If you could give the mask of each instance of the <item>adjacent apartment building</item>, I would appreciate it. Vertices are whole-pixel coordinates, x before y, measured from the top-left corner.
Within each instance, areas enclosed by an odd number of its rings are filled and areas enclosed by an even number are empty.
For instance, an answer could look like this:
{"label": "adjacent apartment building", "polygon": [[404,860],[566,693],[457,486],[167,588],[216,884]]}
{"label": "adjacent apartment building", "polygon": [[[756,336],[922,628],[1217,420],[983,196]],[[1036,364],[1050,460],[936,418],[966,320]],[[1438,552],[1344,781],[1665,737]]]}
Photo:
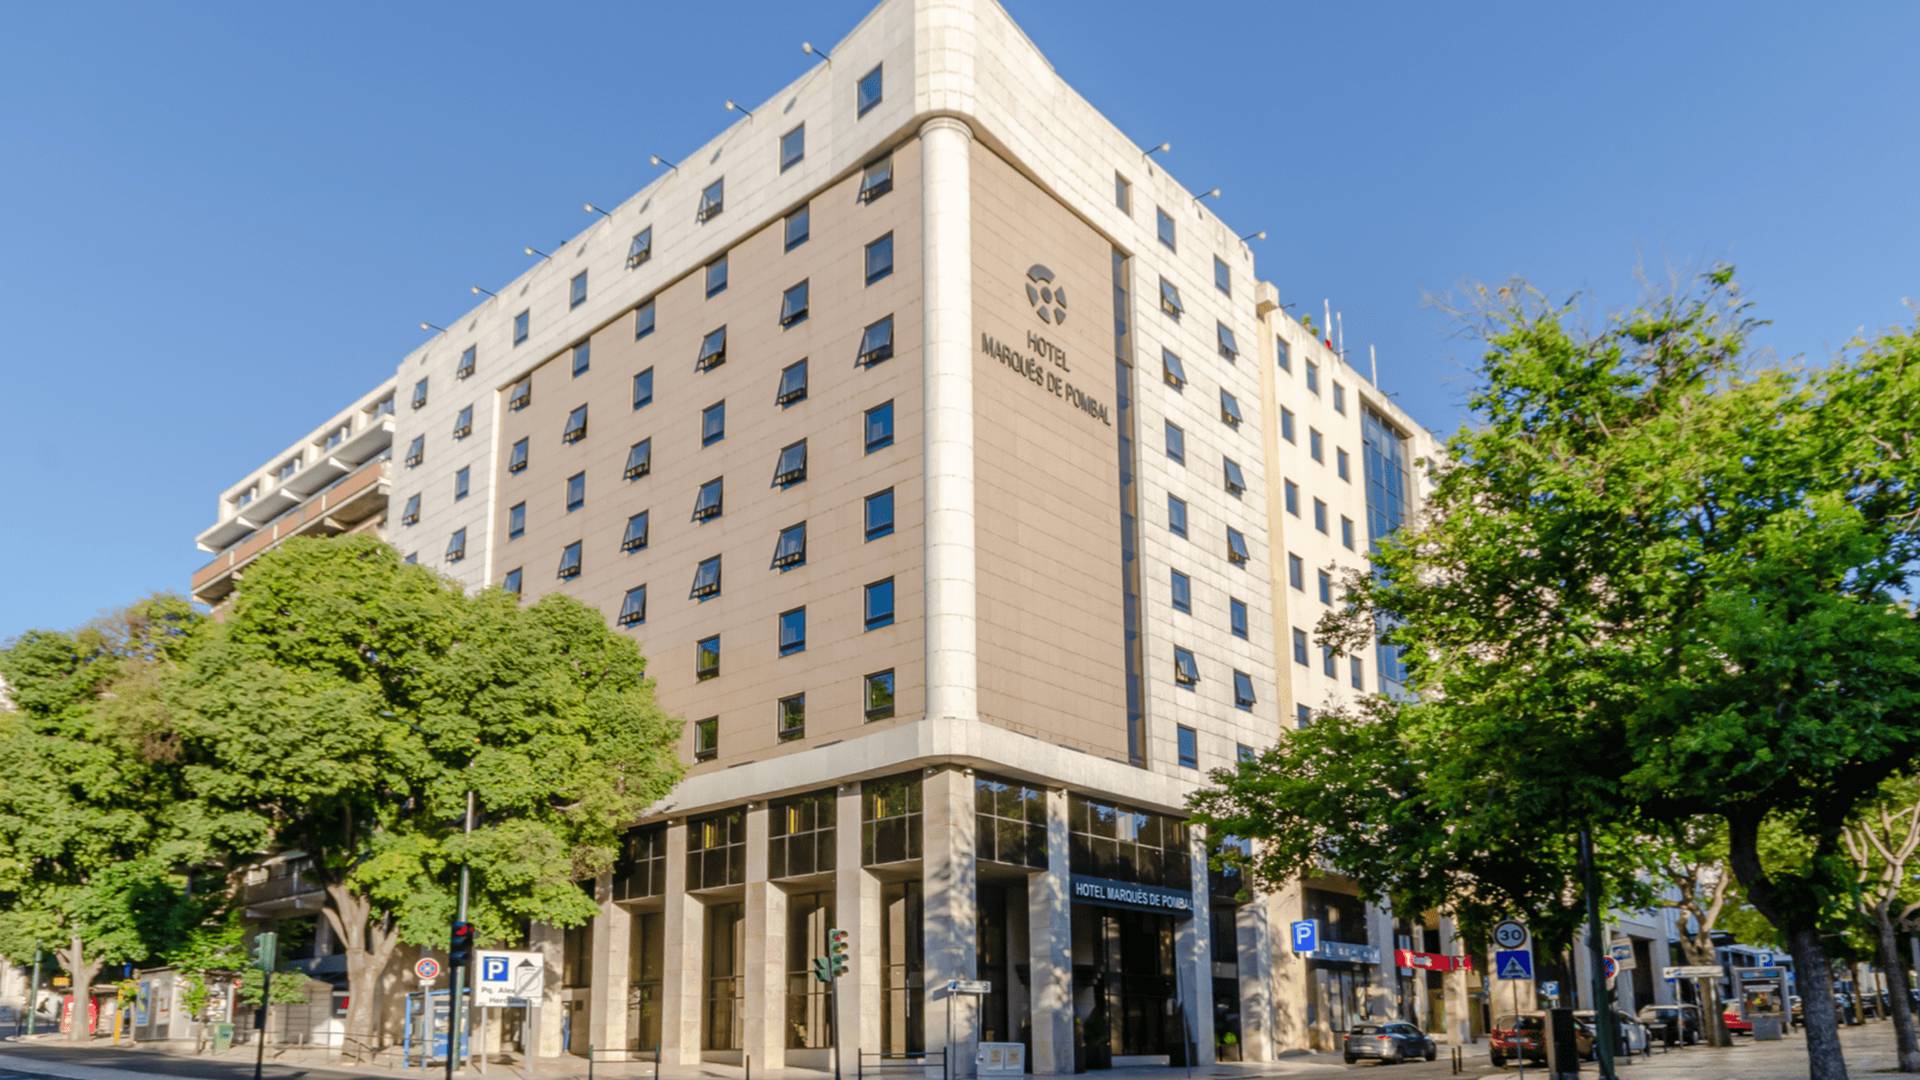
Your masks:
{"label": "adjacent apartment building", "polygon": [[[1398,688],[1402,667],[1388,646],[1344,656],[1319,646],[1314,628],[1347,570],[1365,572],[1367,549],[1417,512],[1430,435],[1284,309],[1241,236],[1068,86],[994,0],[886,0],[797,79],[637,192],[411,353],[371,391],[223,494],[193,595],[217,606],[251,559],[292,534],[368,529],[469,587],[577,596],[638,641],[665,705],[685,718],[686,781],[632,832],[590,927],[530,930],[551,963],[539,1030],[521,1034],[544,1054],[658,1046],[669,1064],[750,1057],[761,1067],[824,1066],[835,1024],[848,1054],[950,1050],[964,1073],[978,1042],[1025,1042],[1036,1073],[1127,1063],[1268,1059],[1285,1049],[1328,1046],[1357,1019],[1404,1016],[1450,1032],[1473,1012],[1469,976],[1395,967],[1394,949],[1458,953],[1445,919],[1384,911],[1332,876],[1261,895],[1207,865],[1212,843],[1184,821],[1185,798],[1214,770],[1281,738],[1328,704]],[[832,925],[851,930],[854,959],[836,1009],[809,971]],[[1322,931],[1313,952],[1295,951],[1287,926],[1310,918]],[[948,994],[952,980],[985,981],[986,994]]]}

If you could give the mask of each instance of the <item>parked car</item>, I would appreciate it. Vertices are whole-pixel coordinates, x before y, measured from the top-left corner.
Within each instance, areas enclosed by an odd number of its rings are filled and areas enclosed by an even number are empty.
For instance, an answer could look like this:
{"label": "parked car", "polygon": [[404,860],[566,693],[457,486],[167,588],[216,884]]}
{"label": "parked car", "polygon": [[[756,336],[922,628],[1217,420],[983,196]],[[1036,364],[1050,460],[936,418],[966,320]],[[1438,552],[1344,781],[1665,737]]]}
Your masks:
{"label": "parked car", "polygon": [[[1613,1013],[1618,1034],[1615,1047],[1617,1053],[1629,1055],[1646,1053],[1651,1037],[1648,1028],[1623,1010],[1615,1009]],[[1596,1013],[1591,1010],[1580,1010],[1573,1013],[1576,1030],[1576,1043],[1580,1056],[1585,1060],[1594,1060],[1597,1037],[1595,1029]]]}
{"label": "parked car", "polygon": [[1802,999],[1798,994],[1789,996],[1789,1021],[1790,1027],[1800,1027],[1805,1025],[1804,1010]]}
{"label": "parked car", "polygon": [[1544,1019],[1541,1015],[1524,1015],[1508,1014],[1497,1018],[1488,1035],[1493,1066],[1503,1067],[1509,1059],[1546,1063]]}
{"label": "parked car", "polygon": [[1414,1025],[1403,1020],[1381,1023],[1362,1023],[1354,1025],[1345,1035],[1343,1048],[1345,1062],[1352,1064],[1363,1058],[1394,1064],[1418,1058],[1433,1062],[1437,1055],[1437,1045],[1433,1039]]}
{"label": "parked car", "polygon": [[1649,1028],[1650,1037],[1664,1040],[1666,1031],[1670,1023],[1674,1028],[1674,1037],[1680,1045],[1695,1045],[1704,1039],[1703,1019],[1697,1006],[1686,1004],[1654,1004],[1641,1007],[1638,1019]]}
{"label": "parked car", "polygon": [[1734,1034],[1746,1034],[1750,1035],[1754,1032],[1752,1023],[1743,1017],[1737,1009],[1728,1009],[1723,1012],[1723,1021],[1729,1033]]}

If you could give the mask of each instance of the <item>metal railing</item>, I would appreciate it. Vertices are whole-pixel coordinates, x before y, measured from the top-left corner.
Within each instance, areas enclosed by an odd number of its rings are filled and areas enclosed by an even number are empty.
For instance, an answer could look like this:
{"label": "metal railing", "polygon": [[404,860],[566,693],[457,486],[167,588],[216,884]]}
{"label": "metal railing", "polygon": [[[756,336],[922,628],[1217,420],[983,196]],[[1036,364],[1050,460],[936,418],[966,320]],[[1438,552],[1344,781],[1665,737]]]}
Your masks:
{"label": "metal railing", "polygon": [[890,1072],[917,1071],[938,1067],[945,1076],[947,1061],[947,1051],[943,1048],[938,1050],[901,1053],[894,1054],[856,1050],[856,1080],[860,1080],[869,1070],[880,1076]]}

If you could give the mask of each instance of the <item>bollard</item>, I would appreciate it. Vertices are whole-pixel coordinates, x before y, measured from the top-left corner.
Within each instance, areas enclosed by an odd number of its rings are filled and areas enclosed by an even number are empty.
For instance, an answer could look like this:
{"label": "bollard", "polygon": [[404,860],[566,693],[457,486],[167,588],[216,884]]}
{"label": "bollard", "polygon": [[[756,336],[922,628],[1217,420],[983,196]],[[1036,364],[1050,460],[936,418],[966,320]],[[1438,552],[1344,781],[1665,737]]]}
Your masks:
{"label": "bollard", "polygon": [[655,1049],[654,1062],[654,1080],[659,1080],[661,1057],[661,1043],[657,1040]]}
{"label": "bollard", "polygon": [[744,1072],[744,1080],[751,1080],[751,1054],[743,1054]]}
{"label": "bollard", "polygon": [[587,1049],[588,1066],[587,1075],[588,1080],[593,1080],[594,1076],[594,1048],[592,1043],[590,1042]]}

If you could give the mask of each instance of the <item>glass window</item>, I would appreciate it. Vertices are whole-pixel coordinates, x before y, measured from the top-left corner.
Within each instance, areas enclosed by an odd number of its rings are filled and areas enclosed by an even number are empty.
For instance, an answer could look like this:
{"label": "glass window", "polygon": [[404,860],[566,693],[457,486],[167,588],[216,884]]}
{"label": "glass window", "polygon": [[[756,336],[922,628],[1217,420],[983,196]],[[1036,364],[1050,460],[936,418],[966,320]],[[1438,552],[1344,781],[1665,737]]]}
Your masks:
{"label": "glass window", "polygon": [[864,510],[865,540],[870,541],[893,534],[894,528],[894,492],[892,487],[866,496]]}
{"label": "glass window", "polygon": [[417,381],[412,397],[412,407],[417,410],[425,406],[428,401],[429,379],[424,377]]}
{"label": "glass window", "polygon": [[530,333],[530,310],[523,310],[514,316],[513,322],[512,343],[516,346],[526,341]]}
{"label": "glass window", "polygon": [[1165,424],[1165,435],[1166,457],[1178,463],[1184,464],[1185,459],[1184,444],[1184,433],[1182,428],[1168,420]]}
{"label": "glass window", "polygon": [[649,475],[651,466],[651,439],[648,437],[632,445],[623,472],[623,479],[634,480]]}
{"label": "glass window", "polygon": [[693,512],[693,521],[702,522],[720,516],[723,511],[723,477],[717,477],[702,484],[696,498],[696,505]]}
{"label": "glass window", "polygon": [[1287,556],[1289,586],[1296,590],[1304,591],[1304,562],[1301,557],[1290,552]]}
{"label": "glass window", "polygon": [[1232,427],[1236,428],[1242,423],[1242,415],[1236,399],[1232,394],[1223,388],[1220,392],[1220,406],[1222,420]]}
{"label": "glass window", "polygon": [[1115,179],[1115,205],[1125,214],[1131,214],[1131,182],[1125,177],[1116,172]]}
{"label": "glass window", "polygon": [[1322,434],[1316,429],[1309,427],[1309,450],[1310,456],[1315,462],[1324,463],[1324,442]]}
{"label": "glass window", "polygon": [[651,366],[633,376],[633,408],[637,410],[644,407],[652,402],[654,397],[654,370]]}
{"label": "glass window", "polygon": [[870,202],[890,192],[893,186],[893,172],[891,155],[869,164],[865,168],[857,197],[860,202]]}
{"label": "glass window", "polygon": [[699,639],[696,644],[696,678],[703,681],[717,677],[720,673],[721,641],[719,634]]}
{"label": "glass window", "polygon": [[570,410],[563,432],[563,443],[575,443],[586,437],[588,424],[588,407],[585,403]]}
{"label": "glass window", "polygon": [[461,439],[472,433],[473,406],[469,405],[461,408],[457,415],[452,434],[455,439]]}
{"label": "glass window", "polygon": [[570,513],[583,507],[585,499],[585,472],[577,472],[568,478],[566,485],[565,508]]}
{"label": "glass window", "polygon": [[1307,389],[1315,395],[1319,395],[1319,369],[1317,363],[1308,360],[1305,365],[1305,384]]}
{"label": "glass window", "polygon": [[864,719],[869,722],[890,718],[895,715],[895,674],[893,668],[866,675],[863,681]]}
{"label": "glass window", "polygon": [[1178,763],[1181,767],[1198,768],[1197,734],[1194,728],[1184,725],[1177,725],[1177,741]]}
{"label": "glass window", "polygon": [[1350,456],[1344,448],[1336,448],[1336,470],[1338,477],[1344,481],[1351,482],[1350,469]]}
{"label": "glass window", "polygon": [[892,445],[894,438],[894,402],[890,400],[868,408],[865,412],[864,426],[865,452],[872,453]]}
{"label": "glass window", "polygon": [[975,832],[976,858],[986,861],[1045,870],[1048,865],[1047,791],[1015,781],[980,774],[975,777]]}
{"label": "glass window", "polygon": [[1175,536],[1184,537],[1188,536],[1188,509],[1185,501],[1176,496],[1169,494],[1168,499],[1168,529]]}
{"label": "glass window", "polygon": [[1349,663],[1350,686],[1357,690],[1365,690],[1363,660],[1357,656],[1350,656]]}
{"label": "glass window", "polygon": [[871,366],[892,358],[894,351],[893,316],[890,314],[882,319],[867,326],[863,331],[855,366]]}
{"label": "glass window", "polygon": [[1296,728],[1304,729],[1311,724],[1312,717],[1310,707],[1303,703],[1295,705]]}
{"label": "glass window", "polygon": [[420,521],[422,496],[420,493],[413,493],[405,502],[401,518],[401,525],[412,525]]}
{"label": "glass window", "polygon": [[511,411],[521,411],[531,404],[531,375],[523,378],[516,383],[510,392],[508,406]]}
{"label": "glass window", "polygon": [[1249,711],[1256,701],[1255,693],[1251,676],[1247,673],[1236,670],[1233,674],[1234,684],[1235,704],[1238,709]]}
{"label": "glass window", "polygon": [[802,161],[805,156],[805,126],[803,122],[781,135],[779,146],[780,170],[782,173]]}
{"label": "glass window", "polygon": [[1244,640],[1249,638],[1248,608],[1245,602],[1236,598],[1230,598],[1229,605],[1229,612],[1230,632],[1236,637]]}
{"label": "glass window", "polygon": [[515,442],[511,448],[508,469],[509,473],[516,473],[524,470],[528,466],[529,448],[529,441],[527,437],[523,437]]}
{"label": "glass window", "polygon": [[526,505],[524,501],[512,505],[509,510],[508,533],[508,539],[516,539],[524,534],[526,518]]}
{"label": "glass window", "polygon": [[782,369],[776,392],[776,404],[782,407],[790,406],[804,400],[808,393],[808,367],[807,360],[803,358]]}
{"label": "glass window", "polygon": [[1331,384],[1332,394],[1332,402],[1336,412],[1342,414],[1346,414],[1345,387],[1335,379]]}
{"label": "glass window", "polygon": [[577,377],[587,372],[590,368],[590,341],[584,340],[572,346],[571,361],[571,376]]}
{"label": "glass window", "polygon": [[773,480],[774,487],[787,487],[805,480],[807,468],[807,441],[803,439],[782,448],[778,457]]}
{"label": "glass window", "polygon": [[410,442],[404,461],[405,465],[409,467],[419,466],[424,460],[425,435],[416,435]]}
{"label": "glass window", "polygon": [[1240,763],[1249,763],[1255,761],[1257,756],[1253,748],[1245,744],[1236,744],[1236,761]]}
{"label": "glass window", "polygon": [[778,617],[778,651],[780,656],[787,656],[804,651],[806,647],[806,612],[804,607],[798,607],[781,613]]}
{"label": "glass window", "polygon": [[723,400],[709,405],[702,411],[701,428],[701,446],[708,446],[725,438],[726,419],[725,402]]}
{"label": "glass window", "polygon": [[784,290],[782,300],[779,321],[783,329],[807,320],[809,312],[809,281],[804,280]]}
{"label": "glass window", "polygon": [[1171,586],[1171,604],[1176,611],[1191,613],[1191,584],[1189,576],[1177,570],[1171,570],[1170,574]]}
{"label": "glass window", "polygon": [[456,472],[454,488],[454,498],[456,502],[466,498],[469,492],[470,467],[463,466]]}
{"label": "glass window", "polygon": [[1328,508],[1326,503],[1316,497],[1313,501],[1313,523],[1316,530],[1324,534],[1329,531],[1328,518]]}
{"label": "glass window", "polygon": [[1281,425],[1280,429],[1282,438],[1288,442],[1297,444],[1295,421],[1295,414],[1290,410],[1283,406],[1280,409]]}
{"label": "glass window", "polygon": [[578,307],[586,301],[588,294],[588,271],[583,270],[570,279],[569,296],[569,306],[570,310]]}
{"label": "glass window", "polygon": [[1230,562],[1236,565],[1244,565],[1250,558],[1248,547],[1244,535],[1236,529],[1228,527],[1226,531],[1227,541],[1227,551]]}
{"label": "glass window", "polygon": [[883,65],[877,65],[861,77],[857,85],[856,97],[857,107],[857,118],[862,117],[870,110],[881,102],[883,97]]}
{"label": "glass window", "polygon": [[1186,647],[1176,646],[1174,650],[1174,672],[1175,680],[1178,685],[1190,688],[1196,685],[1200,680],[1194,653]]}
{"label": "glass window", "polygon": [[1337,655],[1334,649],[1330,646],[1323,645],[1321,648],[1323,673],[1329,677],[1337,677]]}
{"label": "glass window", "polygon": [[861,799],[863,811],[863,864],[870,865],[898,862],[919,858],[921,853],[922,786],[918,775],[864,781],[861,785]]}
{"label": "glass window", "polygon": [[1217,289],[1224,294],[1230,296],[1232,291],[1231,284],[1231,273],[1227,263],[1216,255],[1213,260],[1214,268],[1214,280]]}
{"label": "glass window", "polygon": [[1298,664],[1304,666],[1308,664],[1308,636],[1302,629],[1293,628],[1291,632],[1292,650],[1293,659]]}
{"label": "glass window", "polygon": [[646,618],[646,586],[643,584],[629,589],[625,594],[617,620],[619,625],[630,626],[644,623]]}
{"label": "glass window", "polygon": [[1191,887],[1192,862],[1186,823],[1179,819],[1069,794],[1069,828],[1070,870],[1075,873],[1184,890]]}
{"label": "glass window", "polygon": [[1350,518],[1341,516],[1341,541],[1344,547],[1350,550],[1354,550],[1356,546],[1354,521]]}
{"label": "glass window", "polygon": [[865,629],[869,631],[892,625],[895,617],[894,591],[894,579],[890,577],[864,586],[864,609]]}
{"label": "glass window", "polygon": [[865,283],[869,286],[891,274],[893,270],[893,233],[889,232],[879,238],[868,243],[865,248]]}
{"label": "glass window", "polygon": [[723,325],[705,334],[696,357],[696,370],[703,372],[723,364],[726,359],[727,327]]}
{"label": "glass window", "polygon": [[726,290],[729,283],[729,261],[727,255],[723,254],[705,266],[705,297],[711,298]]}
{"label": "glass window", "polygon": [[650,224],[632,236],[626,263],[628,269],[636,268],[649,260],[652,253],[652,232]]}
{"label": "glass window", "polygon": [[1291,362],[1290,349],[1285,339],[1276,335],[1275,340],[1277,366],[1282,370],[1291,372]]}
{"label": "glass window", "polygon": [[1167,384],[1177,390],[1183,390],[1187,380],[1183,364],[1179,356],[1170,350],[1163,348],[1162,352],[1163,366],[1163,378]]}
{"label": "glass window", "polygon": [[643,339],[653,333],[656,327],[656,301],[650,298],[638,306],[635,310],[635,340]]}
{"label": "glass window", "polygon": [[724,207],[724,177],[715,180],[705,187],[701,194],[696,215],[697,224],[707,222],[721,213]]}
{"label": "glass window", "polygon": [[625,901],[664,895],[666,878],[667,830],[663,824],[630,829],[620,840],[621,847],[613,869],[614,899]]}
{"label": "glass window", "polygon": [[566,579],[578,576],[582,571],[582,542],[577,540],[570,543],[564,548],[559,564],[557,576],[562,579]]}
{"label": "glass window", "polygon": [[520,595],[522,591],[522,583],[523,573],[521,568],[514,568],[505,573],[502,583],[502,588],[506,591],[515,595]]}
{"label": "glass window", "polygon": [[1217,348],[1221,355],[1230,362],[1237,362],[1238,349],[1237,340],[1232,330],[1222,322],[1217,322]]}
{"label": "glass window", "polygon": [[806,562],[807,551],[806,547],[807,531],[805,522],[800,522],[782,529],[777,536],[776,547],[771,564],[772,568],[784,570],[802,565]]}
{"label": "glass window", "polygon": [[[796,694],[779,699],[777,703],[777,738],[783,742],[797,740],[803,738],[805,733],[805,694]],[[780,849],[776,840],[770,838],[770,850]]]}
{"label": "glass window", "polygon": [[[827,790],[772,801],[769,805],[769,878],[777,879],[829,872],[835,868],[836,792]],[[811,982],[810,957],[826,954],[826,924],[831,922],[831,898],[823,898],[828,909],[813,908],[816,939],[813,943],[789,941],[789,955],[799,954],[799,963],[789,965]],[[804,697],[797,696],[801,707],[797,716],[790,714],[783,699],[778,719],[782,741],[804,735]],[[809,898],[795,895],[789,898],[789,909]],[[823,1014],[817,1022],[826,1022]]]}
{"label": "glass window", "polygon": [[1160,282],[1160,289],[1161,305],[1163,312],[1177,320],[1183,315],[1184,309],[1177,286],[1162,276]]}
{"label": "glass window", "polygon": [[716,555],[703,560],[697,565],[689,599],[704,599],[721,594],[722,570],[721,556]]}
{"label": "glass window", "polygon": [[1283,481],[1283,499],[1285,508],[1288,513],[1296,517],[1300,516],[1300,493],[1297,483],[1290,481]]}
{"label": "glass window", "polygon": [[[736,807],[716,814],[690,819],[687,824],[686,888],[692,890],[716,888],[744,883],[747,842],[746,816],[744,808]],[[696,759],[710,761],[718,752],[718,717],[696,721],[695,741]],[[738,917],[739,905],[713,905],[730,909]],[[724,946],[714,952],[731,952],[730,947]],[[739,968],[730,964],[719,964],[719,968]],[[715,937],[732,938],[731,931]]]}
{"label": "glass window", "polygon": [[1242,470],[1238,463],[1230,458],[1223,458],[1223,475],[1225,490],[1236,498],[1241,496],[1246,489],[1246,484]]}
{"label": "glass window", "polygon": [[810,238],[810,204],[803,204],[784,218],[784,251],[790,251],[804,243]]}
{"label": "glass window", "polygon": [[473,375],[477,365],[477,347],[470,345],[463,350],[455,372],[457,378],[463,379]]}
{"label": "glass window", "polygon": [[650,511],[644,510],[630,516],[623,533],[621,548],[623,552],[632,552],[642,550],[648,546],[650,530]]}
{"label": "glass window", "polygon": [[1326,571],[1317,571],[1317,586],[1318,598],[1323,605],[1331,605],[1333,601],[1333,591],[1331,575]]}
{"label": "glass window", "polygon": [[1156,227],[1158,240],[1170,250],[1177,250],[1176,226],[1173,217],[1162,208],[1156,206]]}

